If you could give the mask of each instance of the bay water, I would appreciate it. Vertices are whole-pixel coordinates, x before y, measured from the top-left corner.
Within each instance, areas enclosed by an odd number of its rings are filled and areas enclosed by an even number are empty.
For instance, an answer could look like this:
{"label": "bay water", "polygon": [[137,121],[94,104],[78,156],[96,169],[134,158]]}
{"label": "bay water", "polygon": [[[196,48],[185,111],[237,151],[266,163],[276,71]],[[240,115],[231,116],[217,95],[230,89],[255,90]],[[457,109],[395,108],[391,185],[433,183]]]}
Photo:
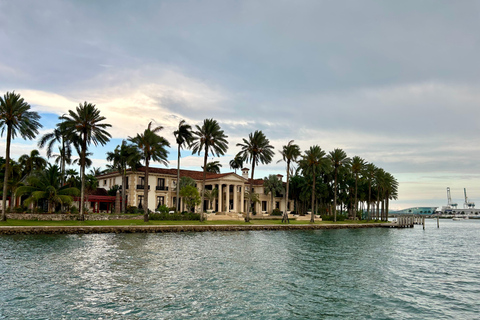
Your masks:
{"label": "bay water", "polygon": [[304,231],[261,231],[147,234],[36,235],[0,236],[0,319],[291,319],[480,319],[480,221],[462,221],[440,220],[440,229],[436,228],[436,220],[427,220],[426,228],[400,229],[377,228]]}

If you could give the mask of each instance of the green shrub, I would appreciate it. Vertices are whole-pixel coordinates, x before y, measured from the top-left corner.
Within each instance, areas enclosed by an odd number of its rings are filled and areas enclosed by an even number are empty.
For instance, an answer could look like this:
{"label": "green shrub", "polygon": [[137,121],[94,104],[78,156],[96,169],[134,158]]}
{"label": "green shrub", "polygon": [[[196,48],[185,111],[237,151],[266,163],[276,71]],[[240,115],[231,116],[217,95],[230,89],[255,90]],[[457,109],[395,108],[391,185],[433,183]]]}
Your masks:
{"label": "green shrub", "polygon": [[157,212],[153,213],[149,213],[149,219],[152,220],[174,221],[179,221],[196,220],[200,220],[200,215],[197,213],[183,212],[185,213],[164,213]]}
{"label": "green shrub", "polygon": [[21,206],[18,206],[14,208],[13,211],[15,213],[22,213],[26,212],[27,209],[25,207]]}
{"label": "green shrub", "polygon": [[271,214],[271,216],[280,216],[282,215],[282,211],[279,210],[281,209],[276,208],[276,210],[275,208]]}
{"label": "green shrub", "polygon": [[73,214],[77,214],[79,213],[79,209],[75,206],[72,206],[70,210],[71,213]]}
{"label": "green shrub", "polygon": [[165,205],[161,205],[154,211],[161,213],[168,213],[170,211],[169,207],[168,207]]}

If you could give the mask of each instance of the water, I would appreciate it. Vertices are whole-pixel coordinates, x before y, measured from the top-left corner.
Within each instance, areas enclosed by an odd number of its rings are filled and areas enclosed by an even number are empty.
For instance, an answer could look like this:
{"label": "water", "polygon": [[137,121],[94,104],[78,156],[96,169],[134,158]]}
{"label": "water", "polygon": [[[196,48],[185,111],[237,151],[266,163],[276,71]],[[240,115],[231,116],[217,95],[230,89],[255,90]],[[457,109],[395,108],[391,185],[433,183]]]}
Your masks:
{"label": "water", "polygon": [[198,233],[176,234],[116,234],[82,235],[0,236],[0,319],[226,319],[230,318],[257,319],[474,319],[479,317],[480,279],[479,269],[480,221],[440,221],[440,229],[436,229],[436,221],[427,221],[426,231],[420,225],[412,229],[388,229]]}

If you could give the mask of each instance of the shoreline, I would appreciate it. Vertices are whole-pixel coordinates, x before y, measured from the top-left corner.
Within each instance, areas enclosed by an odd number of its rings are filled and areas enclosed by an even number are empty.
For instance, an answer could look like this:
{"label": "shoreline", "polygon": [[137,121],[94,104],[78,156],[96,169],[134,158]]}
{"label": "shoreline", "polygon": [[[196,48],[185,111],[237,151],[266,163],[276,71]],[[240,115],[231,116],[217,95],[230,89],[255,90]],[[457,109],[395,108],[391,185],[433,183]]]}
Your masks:
{"label": "shoreline", "polygon": [[107,226],[0,226],[0,235],[29,234],[91,234],[114,233],[160,233],[183,232],[203,232],[226,231],[254,231],[295,230],[310,230],[333,229],[350,229],[373,228],[391,228],[396,226],[388,223],[371,223],[367,224],[323,224],[319,225],[313,224],[307,224],[303,225],[297,224],[275,225],[153,225]]}

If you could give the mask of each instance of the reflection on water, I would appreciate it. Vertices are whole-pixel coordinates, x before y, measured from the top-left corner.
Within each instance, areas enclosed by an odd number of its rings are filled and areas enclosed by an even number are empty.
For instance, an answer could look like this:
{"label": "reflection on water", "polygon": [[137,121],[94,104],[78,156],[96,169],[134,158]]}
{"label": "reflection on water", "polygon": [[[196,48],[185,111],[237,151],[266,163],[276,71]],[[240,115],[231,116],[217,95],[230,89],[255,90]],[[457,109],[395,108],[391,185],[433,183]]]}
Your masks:
{"label": "reflection on water", "polygon": [[387,229],[292,231],[267,231],[165,234],[110,234],[86,235],[1,236],[0,244],[0,319],[56,319],[60,318],[109,319],[250,318],[271,319],[315,318],[394,319],[442,319],[475,318],[480,310],[476,301],[480,295],[480,278],[476,269],[479,259],[480,221],[440,221],[441,229],[436,229],[436,221],[427,221],[426,231],[421,228],[397,230]]}

